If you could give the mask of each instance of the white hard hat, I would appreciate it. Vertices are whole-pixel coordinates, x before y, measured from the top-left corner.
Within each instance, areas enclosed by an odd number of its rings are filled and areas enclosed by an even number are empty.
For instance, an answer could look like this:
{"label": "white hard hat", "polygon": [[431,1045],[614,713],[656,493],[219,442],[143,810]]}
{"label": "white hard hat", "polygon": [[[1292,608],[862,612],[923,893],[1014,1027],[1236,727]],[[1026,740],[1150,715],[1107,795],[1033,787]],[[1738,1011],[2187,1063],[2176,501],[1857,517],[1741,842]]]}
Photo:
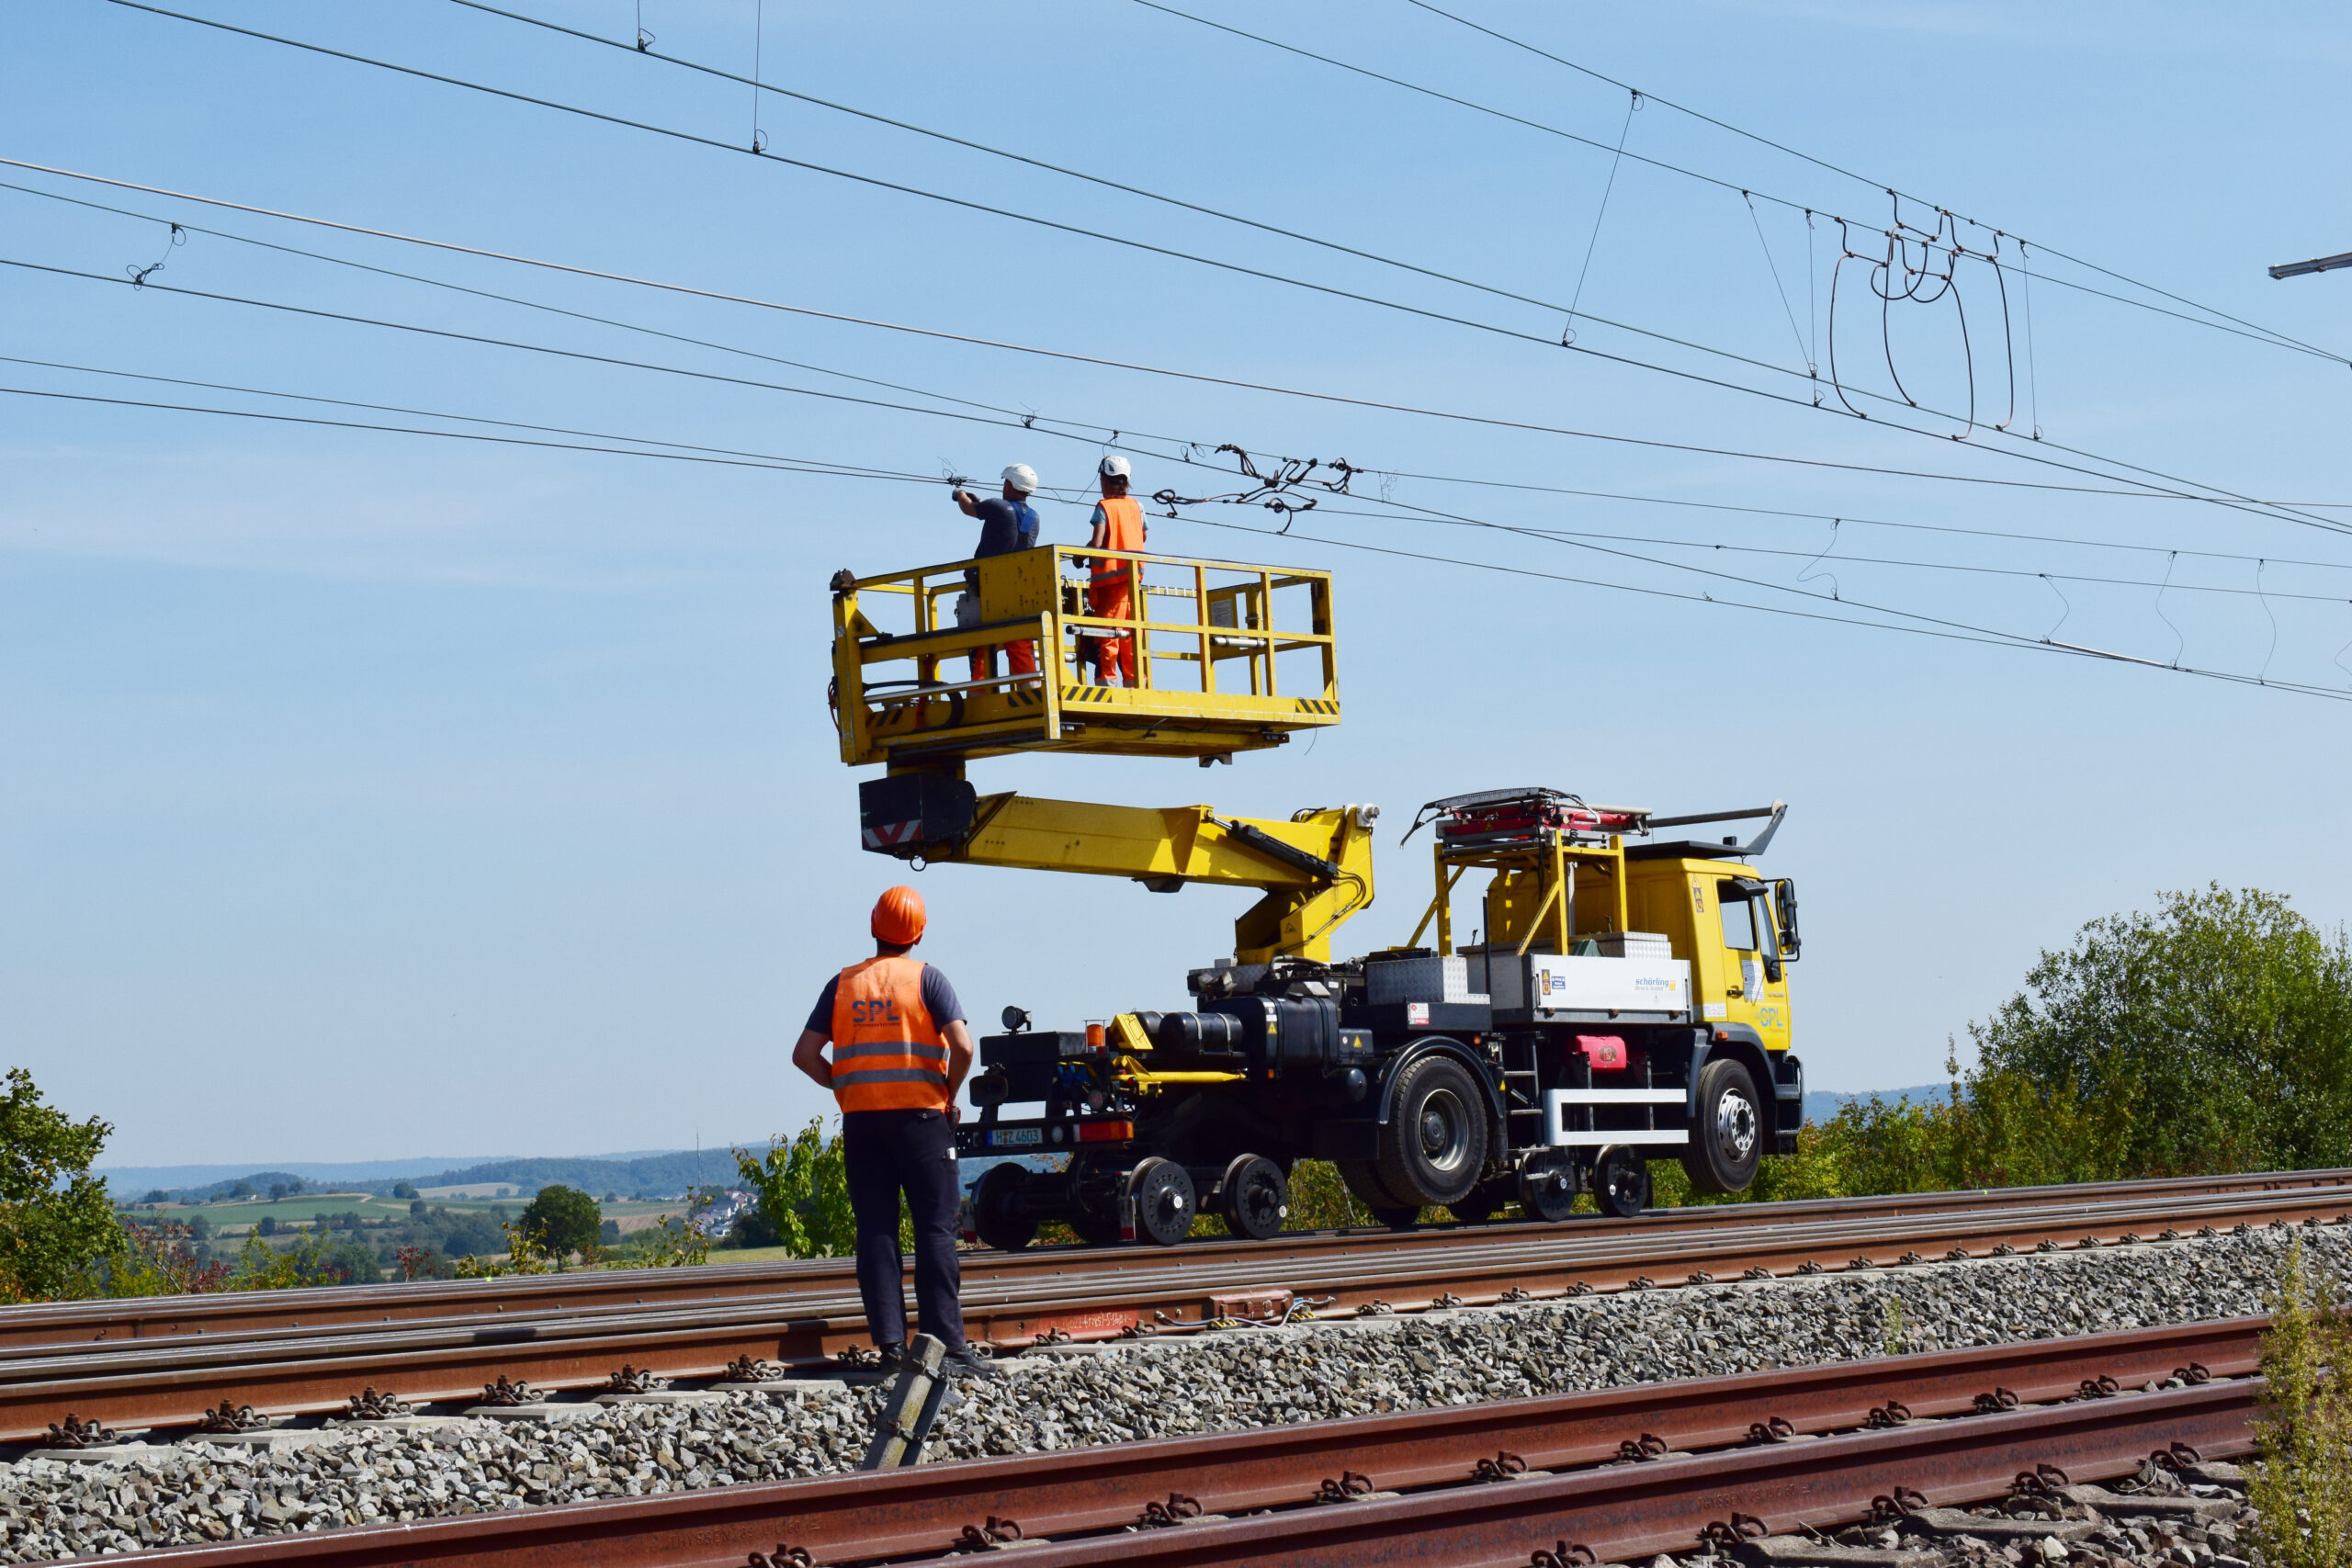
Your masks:
{"label": "white hard hat", "polygon": [[1004,482],[1025,494],[1035,493],[1039,487],[1039,481],[1034,469],[1028,465],[1016,463],[1002,469],[1001,479]]}
{"label": "white hard hat", "polygon": [[1125,479],[1131,476],[1131,467],[1127,459],[1120,456],[1113,455],[1102,457],[1098,467],[1098,472],[1102,477]]}

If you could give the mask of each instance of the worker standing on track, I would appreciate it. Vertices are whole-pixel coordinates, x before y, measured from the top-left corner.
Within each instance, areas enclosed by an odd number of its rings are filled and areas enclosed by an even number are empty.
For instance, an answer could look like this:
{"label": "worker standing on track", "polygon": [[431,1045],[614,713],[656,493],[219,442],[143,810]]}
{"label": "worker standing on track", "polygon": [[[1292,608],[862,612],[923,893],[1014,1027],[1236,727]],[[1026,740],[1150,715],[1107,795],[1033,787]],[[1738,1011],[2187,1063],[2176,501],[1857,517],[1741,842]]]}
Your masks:
{"label": "worker standing on track", "polygon": [[[960,1193],[955,1136],[956,1096],[974,1059],[974,1044],[955,991],[938,969],[905,955],[923,936],[927,916],[920,893],[903,885],[883,892],[870,917],[876,956],[849,966],[826,984],[792,1053],[795,1066],[834,1095],[842,1111],[847,1187],[856,1225],[856,1273],[870,1333],[888,1367],[896,1366],[907,1344],[903,1263],[898,1241],[900,1194],[903,1190],[914,1228],[916,1297],[921,1328],[948,1347],[947,1371],[957,1375],[1000,1375],[972,1355],[964,1335],[956,1246]],[[835,1048],[830,1063],[821,1052],[829,1040]]]}
{"label": "worker standing on track", "polygon": [[[983,501],[958,486],[952,496],[963,513],[981,520],[981,536],[973,558],[982,558],[1029,549],[1037,544],[1040,524],[1027,500],[1038,488],[1037,475],[1028,465],[1016,463],[1002,469],[1002,496]],[[1036,674],[1036,647],[1033,640],[1006,645],[1008,673],[1014,676]],[[957,625],[975,625],[981,619],[978,596],[979,578],[977,569],[966,572],[967,589],[956,604]],[[976,682],[995,677],[995,647],[976,648],[970,656],[971,678]]]}
{"label": "worker standing on track", "polygon": [[[1102,498],[1091,516],[1090,548],[1136,551],[1145,548],[1148,532],[1139,502],[1128,496],[1131,466],[1124,457],[1107,456],[1098,465]],[[1093,558],[1088,597],[1089,615],[1114,619],[1136,619],[1136,589],[1139,568],[1132,561]],[[1091,637],[1097,684],[1111,685],[1110,671],[1115,665],[1127,687],[1136,684],[1136,633],[1131,629],[1112,633],[1096,628]]]}

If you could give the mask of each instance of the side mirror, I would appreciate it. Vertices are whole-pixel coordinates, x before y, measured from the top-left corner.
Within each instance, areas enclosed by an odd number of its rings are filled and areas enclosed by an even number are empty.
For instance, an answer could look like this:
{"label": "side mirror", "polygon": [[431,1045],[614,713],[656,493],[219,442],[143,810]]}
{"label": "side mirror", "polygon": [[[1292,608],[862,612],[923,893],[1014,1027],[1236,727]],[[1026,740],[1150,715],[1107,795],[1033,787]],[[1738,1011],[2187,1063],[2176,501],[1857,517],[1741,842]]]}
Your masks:
{"label": "side mirror", "polygon": [[1028,1029],[1032,1024],[1031,1015],[1021,1008],[1009,1004],[1002,1009],[1001,1019],[1003,1028],[1010,1032],[1020,1032]]}
{"label": "side mirror", "polygon": [[1792,879],[1781,879],[1774,882],[1772,903],[1775,910],[1779,945],[1785,959],[1793,961],[1799,957],[1801,945],[1797,911],[1797,898]]}

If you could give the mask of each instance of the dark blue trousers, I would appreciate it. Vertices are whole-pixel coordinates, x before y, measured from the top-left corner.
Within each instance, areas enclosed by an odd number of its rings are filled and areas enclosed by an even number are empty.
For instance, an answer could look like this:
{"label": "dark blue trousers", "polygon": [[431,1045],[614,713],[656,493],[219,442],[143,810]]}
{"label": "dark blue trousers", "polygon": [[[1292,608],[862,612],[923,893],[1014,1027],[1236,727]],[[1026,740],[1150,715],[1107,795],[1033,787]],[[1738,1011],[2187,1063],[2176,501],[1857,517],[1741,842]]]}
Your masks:
{"label": "dark blue trousers", "polygon": [[921,1330],[943,1341],[951,1354],[965,1348],[956,1242],[961,1194],[952,1122],[939,1111],[878,1111],[844,1113],[842,1117],[846,1181],[855,1220],[857,1280],[874,1342],[904,1344],[908,1338],[904,1303],[904,1265],[899,1241],[899,1201],[902,1191],[912,1221],[916,1297]]}

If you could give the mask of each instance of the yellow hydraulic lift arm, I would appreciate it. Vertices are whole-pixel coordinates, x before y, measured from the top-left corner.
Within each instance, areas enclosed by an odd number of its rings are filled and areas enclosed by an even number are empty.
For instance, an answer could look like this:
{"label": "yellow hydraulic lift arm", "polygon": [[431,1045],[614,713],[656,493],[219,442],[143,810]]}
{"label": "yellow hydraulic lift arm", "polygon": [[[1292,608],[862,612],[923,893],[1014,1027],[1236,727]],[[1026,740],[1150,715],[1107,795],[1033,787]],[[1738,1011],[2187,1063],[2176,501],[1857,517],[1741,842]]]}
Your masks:
{"label": "yellow hydraulic lift arm", "polygon": [[1377,807],[1353,806],[1301,812],[1289,821],[1222,817],[1207,805],[1151,808],[1046,799],[1006,792],[975,799],[969,830],[949,840],[925,835],[897,851],[922,859],[1124,877],[1169,893],[1193,883],[1261,889],[1264,895],[1236,920],[1236,963],[1265,964],[1281,954],[1328,963],[1332,931],[1374,899],[1373,830]]}

